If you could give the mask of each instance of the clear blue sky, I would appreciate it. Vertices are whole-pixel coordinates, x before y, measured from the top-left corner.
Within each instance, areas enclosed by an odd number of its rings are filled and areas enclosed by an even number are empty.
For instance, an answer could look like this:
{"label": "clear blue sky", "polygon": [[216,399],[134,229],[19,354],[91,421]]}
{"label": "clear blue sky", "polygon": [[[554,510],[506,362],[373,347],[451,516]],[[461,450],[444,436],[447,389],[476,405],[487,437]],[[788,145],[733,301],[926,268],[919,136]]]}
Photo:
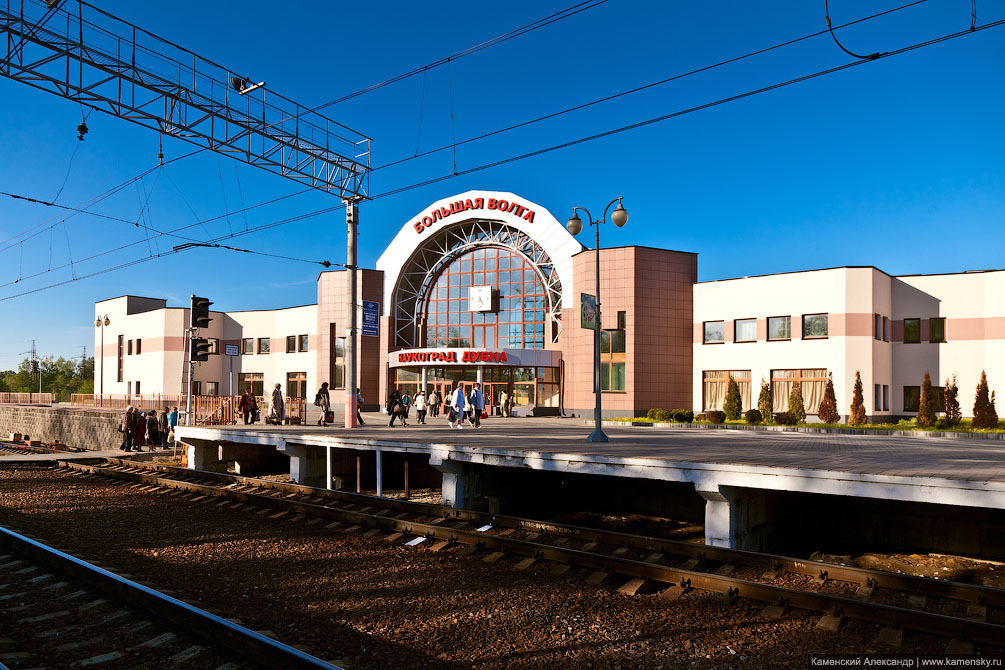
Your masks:
{"label": "clear blue sky", "polygon": [[[612,197],[622,195],[631,218],[625,229],[604,228],[603,245],[639,244],[698,252],[700,280],[841,265],[875,265],[895,275],[1005,267],[1005,122],[1005,27],[999,27],[609,137],[362,204],[360,264],[370,268],[399,228],[431,201],[473,188],[512,191],[549,209],[564,222],[574,204],[599,212]],[[330,117],[373,138],[374,165],[557,111],[824,29],[824,2],[676,3],[611,0],[576,15],[428,72],[324,110]],[[101,0],[99,6],[248,76],[305,105],[317,105],[472,46],[575,4],[574,0],[491,2],[286,3],[281,14],[274,3],[132,2]],[[0,369],[14,367],[35,337],[41,355],[79,356],[83,345],[92,350],[94,301],[127,293],[164,298],[181,306],[191,293],[208,296],[222,310],[261,309],[314,302],[318,266],[218,250],[194,249],[63,286],[0,301],[8,322],[0,341]],[[77,147],[59,203],[75,206],[157,164],[157,134],[98,111],[89,115],[87,140],[78,147],[79,105],[0,77],[0,190],[50,200],[56,196]],[[456,149],[458,171],[673,112],[853,61],[826,35]],[[66,214],[2,197],[0,209],[0,256],[0,299],[168,249],[178,240],[144,241],[144,229],[82,214],[20,245],[21,231]],[[93,209],[135,221],[149,191],[148,225],[165,230],[298,190],[290,180],[206,152],[165,167]],[[890,51],[969,28],[972,4],[963,0],[933,0],[838,32],[844,46],[859,54]],[[337,212],[236,239],[236,246],[312,260],[345,261],[344,218]],[[311,193],[192,229],[203,239],[338,204],[331,195]],[[372,173],[373,196],[454,171],[452,152],[443,152]],[[837,25],[902,4],[834,0],[830,16]],[[1005,18],[1005,4],[977,0],[977,25]],[[192,150],[184,141],[164,140],[168,160]],[[132,241],[140,244],[86,262],[83,258]],[[75,266],[13,281],[69,262]],[[422,133],[417,133],[424,86]]]}

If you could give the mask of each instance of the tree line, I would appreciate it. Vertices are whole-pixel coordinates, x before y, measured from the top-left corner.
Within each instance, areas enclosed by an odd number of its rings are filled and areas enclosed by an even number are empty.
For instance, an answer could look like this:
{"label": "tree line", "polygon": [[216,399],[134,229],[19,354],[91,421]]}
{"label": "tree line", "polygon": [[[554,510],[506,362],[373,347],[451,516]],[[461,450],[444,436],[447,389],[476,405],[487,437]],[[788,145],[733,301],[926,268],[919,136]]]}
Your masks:
{"label": "tree line", "polygon": [[65,402],[70,400],[70,395],[76,393],[90,394],[94,392],[94,358],[90,357],[83,361],[79,359],[67,359],[60,357],[53,360],[40,360],[36,363],[26,357],[15,370],[0,371],[0,392],[39,393],[39,374],[41,374],[41,393],[52,393],[56,402]]}

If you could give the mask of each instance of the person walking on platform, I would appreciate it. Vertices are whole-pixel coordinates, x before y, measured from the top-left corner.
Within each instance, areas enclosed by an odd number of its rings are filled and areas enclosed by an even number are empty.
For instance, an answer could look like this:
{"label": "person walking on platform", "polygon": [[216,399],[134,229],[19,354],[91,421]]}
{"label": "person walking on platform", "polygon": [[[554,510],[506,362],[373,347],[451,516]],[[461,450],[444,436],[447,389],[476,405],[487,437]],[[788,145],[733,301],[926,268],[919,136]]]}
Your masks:
{"label": "person walking on platform", "polygon": [[439,408],[441,400],[435,388],[433,388],[428,395],[427,402],[429,409],[430,416],[436,418],[439,414]]}
{"label": "person walking on platform", "polygon": [[356,399],[357,403],[356,412],[357,421],[360,426],[365,426],[366,424],[362,418],[360,412],[364,402],[364,398],[361,393],[359,388],[356,388]]}
{"label": "person walking on platform", "polygon": [[177,407],[173,407],[170,412],[168,416],[168,420],[170,429],[170,435],[173,443],[176,439],[175,434],[175,430],[178,424],[179,413]]}
{"label": "person walking on platform", "polygon": [[507,391],[503,390],[500,396],[499,401],[500,412],[503,417],[510,417],[509,408],[509,396]]}
{"label": "person walking on platform", "polygon": [[390,416],[389,427],[394,425],[395,418],[400,417],[402,426],[408,426],[405,421],[404,410],[402,403],[402,395],[399,387],[396,387],[391,393],[387,405],[387,412]]}
{"label": "person walking on platform", "polygon": [[123,437],[120,449],[126,452],[132,451],[136,420],[133,406],[128,406],[121,419],[119,430],[123,435]]}
{"label": "person walking on platform", "polygon": [[150,451],[154,451],[160,444],[159,426],[157,414],[156,410],[150,410],[147,414],[146,420],[147,440]]}
{"label": "person walking on platform", "polygon": [[464,383],[459,381],[452,395],[450,404],[451,408],[448,418],[448,422],[451,428],[462,429],[462,422],[464,415],[466,402],[465,398]]}
{"label": "person walking on platform", "polygon": [[405,391],[401,396],[401,404],[403,420],[408,418],[409,411],[413,403],[412,397]]}
{"label": "person walking on platform", "polygon": [[134,419],[133,440],[133,444],[135,451],[139,452],[143,450],[141,448],[145,443],[145,436],[147,428],[146,422],[146,418],[143,413],[138,407],[134,411],[135,421]]}
{"label": "person walking on platform", "polygon": [[244,420],[244,424],[247,425],[253,422],[254,413],[257,409],[257,401],[253,393],[252,388],[249,387],[241,397],[239,404],[239,411],[243,414]]}
{"label": "person walking on platform", "polygon": [[509,395],[504,392],[504,399],[503,404],[505,417],[511,417],[513,409],[513,396]]}
{"label": "person walking on platform", "polygon": [[469,397],[469,402],[471,409],[470,413],[472,425],[476,428],[480,428],[481,414],[484,408],[484,397],[479,383],[475,383]]}
{"label": "person walking on platform", "polygon": [[427,404],[424,392],[420,390],[415,396],[414,403],[417,413],[417,423],[420,424],[425,425],[425,419],[427,412]]}
{"label": "person walking on platform", "polygon": [[158,432],[160,439],[159,445],[163,448],[167,448],[168,444],[168,437],[170,428],[169,419],[169,407],[164,407],[163,412],[158,417]]}
{"label": "person walking on platform", "polygon": [[327,420],[330,407],[329,382],[324,382],[317,393],[314,404],[319,407],[321,411],[321,415],[317,422],[319,426],[326,427],[328,426]]}
{"label": "person walking on platform", "polygon": [[275,383],[272,395],[272,418],[276,425],[282,425],[285,417],[285,406],[280,383]]}

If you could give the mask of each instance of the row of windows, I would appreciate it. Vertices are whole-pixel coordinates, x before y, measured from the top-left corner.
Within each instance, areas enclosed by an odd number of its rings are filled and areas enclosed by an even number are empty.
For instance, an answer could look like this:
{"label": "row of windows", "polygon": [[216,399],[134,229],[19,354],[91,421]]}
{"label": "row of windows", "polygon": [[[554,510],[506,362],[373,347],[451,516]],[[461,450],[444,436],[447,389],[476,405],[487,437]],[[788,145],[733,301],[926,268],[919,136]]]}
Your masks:
{"label": "row of windows", "polygon": [[[828,314],[808,314],[802,316],[802,339],[824,339],[828,337]],[[792,333],[791,316],[767,317],[767,341],[784,341],[792,339]],[[757,341],[757,318],[747,318],[734,320],[734,342],[739,343]],[[703,323],[703,344],[725,343],[725,321],[708,321]]]}
{"label": "row of windows", "polygon": [[[823,339],[828,337],[828,314],[808,314],[802,316],[802,339]],[[767,341],[784,341],[792,339],[791,316],[767,317]],[[734,343],[757,342],[757,318],[734,319]],[[725,343],[725,321],[708,321],[703,323],[703,344]],[[921,343],[921,318],[904,318],[904,343]],[[945,317],[929,318],[929,342],[938,343],[946,342]],[[874,314],[874,339],[890,342],[890,323],[888,317]]]}
{"label": "row of windows", "polygon": [[[300,335],[291,335],[286,337],[286,353],[308,352],[308,348],[309,336],[305,334]],[[256,354],[256,338],[243,338],[241,353],[245,355]],[[263,337],[257,339],[257,354],[266,354],[270,353],[271,345],[271,338]],[[211,344],[211,353],[219,353],[219,340],[215,340],[216,345],[212,346],[214,340],[210,340]]]}

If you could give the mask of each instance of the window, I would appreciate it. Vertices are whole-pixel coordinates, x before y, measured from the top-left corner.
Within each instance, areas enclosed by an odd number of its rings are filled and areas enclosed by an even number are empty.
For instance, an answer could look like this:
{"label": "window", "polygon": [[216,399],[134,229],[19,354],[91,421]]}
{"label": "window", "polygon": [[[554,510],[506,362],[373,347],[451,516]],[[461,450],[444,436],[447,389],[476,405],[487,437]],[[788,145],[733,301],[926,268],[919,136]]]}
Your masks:
{"label": "window", "polygon": [[889,321],[888,317],[883,316],[882,319],[883,338],[882,338],[884,342],[889,342]]}
{"label": "window", "polygon": [[904,343],[919,343],[921,334],[920,322],[920,318],[906,318],[904,321]]}
{"label": "window", "polygon": [[136,381],[135,384],[135,392],[137,395],[141,394],[141,385],[140,381]]}
{"label": "window", "polygon": [[789,397],[793,384],[800,383],[804,407],[807,414],[815,414],[823,397],[826,388],[827,376],[827,369],[791,369],[787,370],[771,370],[771,388],[773,407],[774,412],[789,411]]}
{"label": "window", "polygon": [[296,336],[286,336],[286,353],[294,353],[296,350]]}
{"label": "window", "polygon": [[299,344],[298,348],[299,352],[308,352],[309,336],[304,334],[298,336]]}
{"label": "window", "polygon": [[249,355],[254,353],[254,342],[253,338],[243,338],[242,341],[242,354]]}
{"label": "window", "polygon": [[132,355],[133,353],[133,342],[132,340],[128,340],[127,353],[127,355]]}
{"label": "window", "polygon": [[802,335],[803,339],[819,339],[828,337],[828,314],[813,314],[811,315],[803,315]]}
{"label": "window", "polygon": [[724,343],[724,321],[713,321],[711,322],[704,322],[703,327],[704,328],[703,343]]}
{"label": "window", "polygon": [[219,338],[208,338],[209,348],[208,354],[214,354],[218,355],[220,352],[220,342]]}
{"label": "window", "polygon": [[219,382],[215,381],[206,381],[205,395],[212,396],[219,396]]}
{"label": "window", "polygon": [[140,338],[136,338],[136,353],[138,356],[141,352],[141,342],[142,342]]}
{"label": "window", "polygon": [[626,330],[626,311],[617,311],[617,328],[621,330]]}
{"label": "window", "polygon": [[132,382],[130,381],[128,382],[127,383],[127,395],[132,395]]}
{"label": "window", "polygon": [[946,342],[945,333],[945,318],[932,318],[930,321],[930,342],[937,343]]}
{"label": "window", "polygon": [[266,354],[270,353],[270,338],[258,338],[258,354]]}
{"label": "window", "polygon": [[345,378],[346,362],[345,357],[346,341],[345,337],[338,338],[334,337],[332,340],[332,362],[333,372],[332,376],[334,381],[333,388],[340,389],[345,389]]}
{"label": "window", "polygon": [[[548,317],[549,292],[536,268],[518,252],[496,247],[487,247],[473,250],[452,260],[428,289],[424,308],[425,326],[424,331],[425,347],[517,348],[544,349],[546,340],[546,326],[553,321]],[[498,297],[493,303],[493,311],[470,311],[468,301],[468,289],[473,286],[490,286]]]}
{"label": "window", "polygon": [[307,372],[291,372],[287,374],[287,383],[286,396],[293,398],[306,398]]}
{"label": "window", "polygon": [[916,412],[919,410],[920,400],[920,386],[904,386],[904,411],[911,412]]}
{"label": "window", "polygon": [[743,412],[751,408],[751,370],[713,370],[711,371],[703,371],[703,410],[722,410],[728,388],[728,380],[731,375],[737,383],[740,391],[741,401]]}
{"label": "window", "polygon": [[935,412],[945,412],[945,397],[944,395],[945,387],[933,386],[932,389],[933,399],[935,406]]}
{"label": "window", "polygon": [[192,386],[192,394],[196,396],[202,395],[202,381],[193,381]]}
{"label": "window", "polygon": [[734,342],[752,342],[757,340],[757,334],[756,319],[739,319],[734,321]]}
{"label": "window", "polygon": [[786,316],[780,317],[769,317],[767,321],[768,329],[768,340],[787,340],[791,338],[791,317]]}
{"label": "window", "polygon": [[878,340],[882,340],[882,317],[878,314],[874,314],[874,339]]}
{"label": "window", "polygon": [[250,387],[255,396],[264,396],[264,373],[240,373],[238,377],[238,392],[242,394]]}
{"label": "window", "polygon": [[884,411],[889,411],[889,385],[883,385],[882,388],[883,398],[882,407]]}
{"label": "window", "polygon": [[874,407],[877,411],[881,409],[882,405],[882,389],[880,384],[874,384]]}
{"label": "window", "polygon": [[124,336],[119,334],[117,345],[117,382],[123,382],[124,344]]}
{"label": "window", "polygon": [[601,330],[601,391],[625,391],[625,361],[626,339],[624,330]]}

